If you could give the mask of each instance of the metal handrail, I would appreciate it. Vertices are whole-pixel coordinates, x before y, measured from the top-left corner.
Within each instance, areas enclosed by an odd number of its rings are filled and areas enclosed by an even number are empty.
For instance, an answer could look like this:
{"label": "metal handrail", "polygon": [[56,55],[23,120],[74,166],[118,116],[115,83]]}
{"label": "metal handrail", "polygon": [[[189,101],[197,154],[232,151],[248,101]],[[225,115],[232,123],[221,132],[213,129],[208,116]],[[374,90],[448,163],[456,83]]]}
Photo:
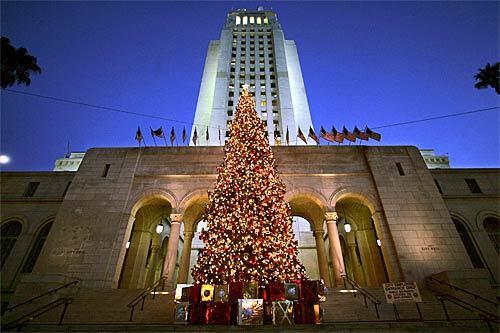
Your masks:
{"label": "metal handrail", "polygon": [[[376,313],[378,320],[380,317],[378,307],[378,305],[382,304],[382,303],[379,299],[369,292],[363,288],[358,284],[354,281],[349,278],[345,275],[341,275],[343,279],[344,283],[344,286],[347,290],[347,282],[351,285],[353,289],[359,291],[363,295],[364,299],[365,307],[368,308],[367,299],[368,298],[373,304],[375,308]],[[355,298],[357,293],[353,293]]]}
{"label": "metal handrail", "polygon": [[492,328],[491,322],[500,323],[499,316],[491,313],[480,308],[468,302],[453,296],[445,294],[437,295],[436,296],[440,301],[444,311],[447,322],[451,320],[445,305],[444,300],[447,300],[460,307],[474,313],[478,315],[480,319],[484,320],[488,326],[491,333],[497,332]]}
{"label": "metal handrail", "polygon": [[72,303],[73,298],[62,297],[49,303],[34,310],[24,315],[19,318],[1,326],[3,330],[9,329],[17,327],[19,332],[25,323],[29,322],[47,312],[61,305],[65,305],[59,319],[58,325],[62,324],[68,305]]}
{"label": "metal handrail", "polygon": [[493,305],[498,308],[500,304],[500,303],[494,301],[481,296],[471,292],[463,288],[454,285],[449,283],[430,276],[426,278],[430,281],[435,281],[441,284],[443,284],[451,288],[462,292],[472,296],[476,299],[480,299]]}
{"label": "metal handrail", "polygon": [[31,304],[36,300],[42,298],[42,297],[55,294],[58,290],[64,289],[72,285],[76,285],[81,281],[79,280],[75,280],[57,288],[48,291],[40,295],[31,298],[27,300],[7,308],[4,312],[10,312],[14,309],[27,304]]}
{"label": "metal handrail", "polygon": [[168,276],[163,276],[140,294],[131,301],[127,306],[127,307],[131,308],[131,312],[130,316],[129,321],[132,321],[133,317],[133,314],[136,306],[141,302],[141,312],[144,308],[144,305],[146,297],[153,291],[153,295],[152,299],[154,300],[156,295],[156,291],[157,289],[160,285],[161,283],[161,291],[165,291],[165,284],[167,277]]}

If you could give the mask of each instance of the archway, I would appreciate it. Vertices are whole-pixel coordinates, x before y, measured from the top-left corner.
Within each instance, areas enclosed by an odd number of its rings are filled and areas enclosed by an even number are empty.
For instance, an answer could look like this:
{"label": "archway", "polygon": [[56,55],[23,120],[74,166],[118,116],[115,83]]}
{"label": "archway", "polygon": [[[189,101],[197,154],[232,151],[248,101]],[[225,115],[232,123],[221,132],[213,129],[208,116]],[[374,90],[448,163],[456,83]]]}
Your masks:
{"label": "archway", "polygon": [[[126,251],[119,282],[119,288],[130,289],[141,289],[147,287],[160,278],[166,253],[166,246],[170,232],[171,223],[170,219],[170,215],[172,211],[172,204],[164,198],[156,196],[151,198],[141,199],[141,205],[138,207],[134,207],[135,216],[130,237],[126,245]],[[182,247],[182,240],[180,240],[181,245]]]}
{"label": "archway", "polygon": [[457,218],[452,216],[452,220],[459,235],[465,248],[468,255],[472,263],[474,268],[486,268],[480,254],[474,243],[474,241],[466,225]]}
{"label": "archway", "polygon": [[310,279],[314,279],[316,280],[321,278],[319,268],[317,252],[313,226],[307,219],[299,216],[292,216],[292,224],[294,235],[294,239],[298,242],[299,258],[300,262],[303,264]]}
{"label": "archway", "polygon": [[[380,246],[381,242],[377,234],[371,212],[368,206],[355,197],[345,197],[336,202],[335,210],[339,217],[337,225],[343,256],[345,271],[346,275],[361,285],[368,286],[379,286],[383,283],[388,281],[386,269]],[[329,267],[333,272],[333,266]]]}

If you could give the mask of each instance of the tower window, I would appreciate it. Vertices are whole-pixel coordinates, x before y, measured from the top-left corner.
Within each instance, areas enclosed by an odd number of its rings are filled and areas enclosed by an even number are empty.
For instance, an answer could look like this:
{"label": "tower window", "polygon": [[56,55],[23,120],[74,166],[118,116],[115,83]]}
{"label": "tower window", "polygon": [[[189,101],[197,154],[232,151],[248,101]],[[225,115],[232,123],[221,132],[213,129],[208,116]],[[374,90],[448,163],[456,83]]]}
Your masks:
{"label": "tower window", "polygon": [[261,106],[263,107],[267,106],[267,101],[265,100],[261,100]]}
{"label": "tower window", "polygon": [[250,24],[255,24],[255,19],[253,16],[249,18]]}
{"label": "tower window", "polygon": [[405,174],[405,173],[401,164],[402,163],[397,162],[396,165],[397,168],[400,176],[404,176]]}
{"label": "tower window", "polygon": [[483,193],[475,179],[471,178],[473,179],[465,179],[465,181],[467,184],[471,193],[477,193],[475,194]]}
{"label": "tower window", "polygon": [[238,16],[236,16],[236,25],[240,25],[241,23],[241,18]]}
{"label": "tower window", "polygon": [[26,197],[33,197],[40,183],[41,182],[30,182],[24,192],[23,196]]}
{"label": "tower window", "polygon": [[243,25],[247,25],[248,23],[248,18],[249,17],[245,16],[244,15],[242,23]]}
{"label": "tower window", "polygon": [[110,167],[110,164],[106,164],[103,170],[101,177],[105,177],[103,178],[107,177]]}

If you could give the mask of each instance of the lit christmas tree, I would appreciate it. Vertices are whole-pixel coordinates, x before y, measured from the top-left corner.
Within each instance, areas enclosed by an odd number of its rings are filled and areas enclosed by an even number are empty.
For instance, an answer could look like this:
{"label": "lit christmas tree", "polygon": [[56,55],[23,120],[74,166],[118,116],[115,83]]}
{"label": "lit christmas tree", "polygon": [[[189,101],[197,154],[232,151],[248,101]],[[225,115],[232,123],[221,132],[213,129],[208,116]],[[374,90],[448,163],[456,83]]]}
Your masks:
{"label": "lit christmas tree", "polygon": [[284,201],[285,187],[276,170],[274,157],[266,135],[265,125],[256,112],[254,100],[248,91],[248,86],[244,86],[242,94],[239,99],[236,115],[230,130],[230,140],[226,143],[224,161],[218,169],[218,178],[214,191],[209,191],[209,200],[204,217],[208,226],[201,234],[200,238],[204,241],[205,245],[192,272],[195,282],[206,284],[224,284],[235,281],[249,282],[255,281],[262,285],[267,285],[271,282],[283,282],[299,280],[307,277],[303,266],[298,259],[298,244],[294,237],[289,205]]}

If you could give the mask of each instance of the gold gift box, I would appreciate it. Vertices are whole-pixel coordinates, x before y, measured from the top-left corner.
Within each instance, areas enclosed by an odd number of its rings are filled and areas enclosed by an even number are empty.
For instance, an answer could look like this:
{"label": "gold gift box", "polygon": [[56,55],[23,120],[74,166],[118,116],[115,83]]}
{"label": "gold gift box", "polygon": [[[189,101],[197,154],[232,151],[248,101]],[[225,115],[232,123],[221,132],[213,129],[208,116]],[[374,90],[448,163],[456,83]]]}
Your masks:
{"label": "gold gift box", "polygon": [[257,299],[258,297],[258,287],[257,282],[253,281],[251,282],[246,282],[244,283],[243,294],[243,298],[246,299]]}
{"label": "gold gift box", "polygon": [[214,289],[214,301],[217,302],[227,302],[229,299],[229,290],[228,285],[216,285]]}
{"label": "gold gift box", "polygon": [[263,299],[239,299],[238,325],[263,325]]}
{"label": "gold gift box", "polygon": [[213,300],[214,290],[214,286],[212,285],[208,285],[204,284],[201,288],[201,301],[206,302],[212,301]]}

